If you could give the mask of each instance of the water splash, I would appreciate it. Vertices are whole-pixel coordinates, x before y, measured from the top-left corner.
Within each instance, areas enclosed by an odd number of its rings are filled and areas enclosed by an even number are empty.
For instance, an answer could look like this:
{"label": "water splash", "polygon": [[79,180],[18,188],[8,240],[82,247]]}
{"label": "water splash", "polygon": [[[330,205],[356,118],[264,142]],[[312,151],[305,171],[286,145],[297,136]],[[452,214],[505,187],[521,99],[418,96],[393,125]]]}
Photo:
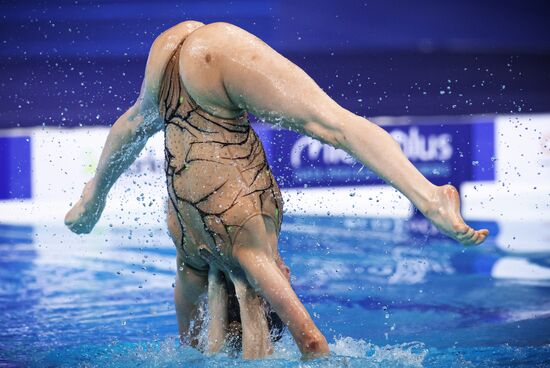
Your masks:
{"label": "water splash", "polygon": [[357,340],[350,337],[336,338],[334,343],[329,345],[333,355],[336,357],[342,357],[357,358],[354,360],[360,367],[422,367],[422,363],[428,352],[424,344],[419,342],[414,342],[392,345],[378,346],[360,339]]}
{"label": "water splash", "polygon": [[243,367],[276,368],[298,367],[304,368],[345,367],[421,367],[428,350],[422,343],[414,342],[395,345],[378,346],[368,342],[347,337],[336,338],[330,345],[331,353],[330,357],[308,361],[302,361],[301,356],[290,335],[286,334],[281,341],[276,344],[274,354],[266,359],[250,361],[230,357],[227,353],[223,353],[210,356],[205,355],[194,349],[180,346],[176,338],[167,338],[163,340],[143,343],[135,343],[115,341],[105,345],[85,345],[67,350],[62,348],[50,352],[36,361],[32,362],[29,366],[49,366],[90,368],[95,367],[113,367],[120,368],[142,366],[155,368],[172,367]]}

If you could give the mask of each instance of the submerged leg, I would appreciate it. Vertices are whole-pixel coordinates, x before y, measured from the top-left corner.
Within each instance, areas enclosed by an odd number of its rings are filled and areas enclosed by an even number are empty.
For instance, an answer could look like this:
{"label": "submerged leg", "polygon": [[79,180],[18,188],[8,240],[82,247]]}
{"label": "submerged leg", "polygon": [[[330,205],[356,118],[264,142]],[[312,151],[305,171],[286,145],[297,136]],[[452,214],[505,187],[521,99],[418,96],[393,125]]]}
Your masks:
{"label": "submerged leg", "polygon": [[[265,357],[271,354],[273,350],[270,338],[270,333],[263,302],[259,295],[251,287],[241,271],[230,268],[225,274],[233,285],[238,302],[241,325],[243,359],[256,359]],[[209,261],[211,271],[209,275],[209,294],[208,299],[211,322],[209,330],[209,344],[219,350],[226,339],[230,329],[228,325],[228,290],[222,275],[218,270],[228,264],[221,257],[205,247],[201,247],[199,251],[202,256]],[[238,331],[232,331],[234,335]],[[220,320],[214,320],[220,317]]]}
{"label": "submerged leg", "polygon": [[207,283],[207,273],[200,273],[184,264],[183,259],[179,253],[179,248],[183,233],[177,218],[174,207],[168,201],[168,214],[167,223],[170,235],[178,250],[177,261],[177,274],[174,292],[174,299],[179,330],[179,335],[182,342],[187,343],[194,347],[199,348],[199,334],[202,327],[199,310],[201,297],[206,291]]}
{"label": "submerged leg", "polygon": [[238,299],[242,330],[242,350],[244,359],[256,359],[265,357],[273,353],[273,349],[270,338],[270,333],[263,303],[259,295],[257,294],[244,277],[231,273],[231,280],[234,285],[237,298]]}
{"label": "submerged leg", "polygon": [[197,272],[184,264],[178,256],[178,273],[174,293],[174,298],[179,330],[179,335],[182,342],[190,345],[196,348],[200,348],[199,335],[204,326],[201,315],[200,310],[201,297],[205,294],[207,283],[207,275],[198,274]]}
{"label": "submerged leg", "polygon": [[218,353],[224,345],[228,326],[228,293],[226,281],[219,269],[211,265],[208,276],[208,308],[209,314],[208,337],[208,353]]}

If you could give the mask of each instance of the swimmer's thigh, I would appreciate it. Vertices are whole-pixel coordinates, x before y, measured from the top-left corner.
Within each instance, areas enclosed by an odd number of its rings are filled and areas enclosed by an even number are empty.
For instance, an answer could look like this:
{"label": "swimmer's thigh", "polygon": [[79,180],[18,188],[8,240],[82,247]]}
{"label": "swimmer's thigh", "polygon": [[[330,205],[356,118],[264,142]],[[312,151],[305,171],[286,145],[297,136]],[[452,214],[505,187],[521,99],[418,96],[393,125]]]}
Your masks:
{"label": "swimmer's thigh", "polygon": [[299,67],[273,49],[259,38],[236,26],[225,23],[213,23],[200,28],[192,33],[185,42],[182,56],[185,61],[182,70],[184,82],[193,97],[201,107],[218,106],[225,107],[232,105],[234,109],[245,110],[268,122],[282,125],[322,140],[335,146],[341,141],[342,125],[347,123],[350,113],[339,105],[321,89],[311,77]]}

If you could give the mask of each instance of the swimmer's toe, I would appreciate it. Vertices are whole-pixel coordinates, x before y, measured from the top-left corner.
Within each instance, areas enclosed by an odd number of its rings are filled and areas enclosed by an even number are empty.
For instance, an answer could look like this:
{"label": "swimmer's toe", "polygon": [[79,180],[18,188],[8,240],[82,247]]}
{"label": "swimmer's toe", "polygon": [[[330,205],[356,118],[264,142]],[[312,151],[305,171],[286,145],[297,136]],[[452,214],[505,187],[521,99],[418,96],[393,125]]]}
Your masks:
{"label": "swimmer's toe", "polygon": [[471,227],[466,234],[458,240],[464,245],[467,246],[474,245],[478,245],[484,242],[489,233],[488,229],[475,230]]}
{"label": "swimmer's toe", "polygon": [[489,234],[489,230],[487,229],[482,229],[478,231],[479,235],[479,237],[474,244],[477,245],[478,245],[484,242],[486,238],[487,238]]}

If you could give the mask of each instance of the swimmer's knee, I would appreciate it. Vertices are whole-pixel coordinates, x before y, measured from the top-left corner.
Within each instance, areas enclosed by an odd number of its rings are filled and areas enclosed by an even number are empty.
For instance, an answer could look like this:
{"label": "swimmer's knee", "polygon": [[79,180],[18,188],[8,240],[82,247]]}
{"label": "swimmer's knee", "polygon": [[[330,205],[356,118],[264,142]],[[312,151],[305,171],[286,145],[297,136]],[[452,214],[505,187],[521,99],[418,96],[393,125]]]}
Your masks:
{"label": "swimmer's knee", "polygon": [[349,128],[350,121],[347,117],[348,112],[340,106],[335,103],[333,105],[326,108],[309,112],[311,116],[311,118],[303,122],[303,128],[307,134],[323,142],[331,145],[337,148],[343,148],[346,137],[346,129]]}

